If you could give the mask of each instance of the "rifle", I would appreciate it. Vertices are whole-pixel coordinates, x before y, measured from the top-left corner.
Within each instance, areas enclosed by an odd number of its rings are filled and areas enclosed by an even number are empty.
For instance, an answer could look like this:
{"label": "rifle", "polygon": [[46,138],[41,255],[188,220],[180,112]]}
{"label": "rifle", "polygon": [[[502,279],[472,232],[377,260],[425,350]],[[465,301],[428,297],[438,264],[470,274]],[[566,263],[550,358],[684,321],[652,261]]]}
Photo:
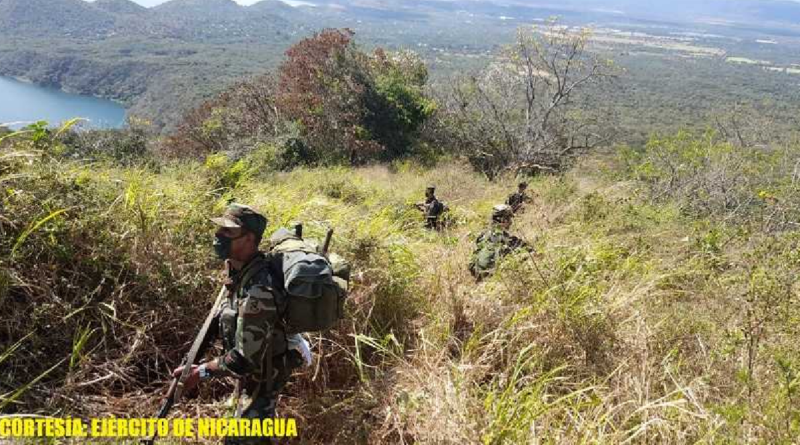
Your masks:
{"label": "rifle", "polygon": [[333,232],[334,232],[333,228],[331,228],[327,231],[325,240],[322,249],[322,255],[326,257],[327,259],[328,253],[328,252],[332,238]]}
{"label": "rifle", "polygon": [[[201,350],[208,346],[208,342],[205,341],[219,305],[228,292],[227,286],[223,286],[193,343],[189,351],[182,361],[183,370],[180,376],[173,379],[168,390],[166,398],[158,412],[156,418],[160,419],[165,418],[172,407],[180,398],[183,393],[185,382],[191,372],[192,365],[194,365],[197,358],[202,356],[205,351]],[[148,439],[141,439],[142,445],[153,445],[158,433],[154,433],[154,435]],[[226,276],[229,275],[230,268],[230,264],[227,260],[225,263]]]}

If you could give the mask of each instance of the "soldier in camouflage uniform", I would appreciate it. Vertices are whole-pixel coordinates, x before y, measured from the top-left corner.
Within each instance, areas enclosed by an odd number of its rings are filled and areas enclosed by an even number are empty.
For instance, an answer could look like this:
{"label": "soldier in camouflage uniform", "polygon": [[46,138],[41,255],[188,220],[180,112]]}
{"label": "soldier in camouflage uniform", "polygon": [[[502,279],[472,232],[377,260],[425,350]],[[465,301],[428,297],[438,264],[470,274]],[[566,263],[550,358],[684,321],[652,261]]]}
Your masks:
{"label": "soldier in camouflage uniform", "polygon": [[[232,376],[240,379],[243,396],[240,404],[243,408],[241,417],[262,419],[275,417],[276,402],[280,391],[289,379],[292,369],[302,362],[297,352],[290,349],[289,342],[280,322],[279,311],[285,301],[282,289],[282,276],[271,267],[258,247],[267,224],[266,218],[248,206],[231,203],[223,216],[212,220],[217,226],[214,247],[219,258],[229,261],[231,272],[226,286],[232,291],[219,308],[213,326],[218,328],[208,334],[207,341],[212,341],[216,337],[221,337],[224,348],[223,355],[200,365],[194,365],[185,385],[187,391],[203,380]],[[226,437],[225,444],[258,444],[271,443],[267,438],[248,438]],[[180,367],[172,373],[178,377],[184,367]]]}
{"label": "soldier in camouflage uniform", "polygon": [[523,210],[524,204],[528,203],[532,201],[531,197],[526,194],[526,190],[528,185],[527,182],[521,182],[518,186],[518,191],[510,195],[509,196],[506,202],[507,205],[511,207],[513,213],[517,213]]}
{"label": "soldier in camouflage uniform", "polygon": [[469,268],[478,282],[491,275],[501,258],[520,248],[528,248],[527,244],[519,238],[508,233],[512,222],[513,210],[509,205],[502,204],[494,206],[492,214],[492,222],[490,227],[479,235],[476,241],[476,247]]}
{"label": "soldier in camouflage uniform", "polygon": [[435,186],[427,186],[425,194],[426,198],[425,202],[417,203],[416,206],[420,211],[422,211],[425,218],[425,227],[429,229],[439,229],[440,226],[439,221],[439,217],[444,213],[446,209],[445,205],[438,200],[435,195]]}

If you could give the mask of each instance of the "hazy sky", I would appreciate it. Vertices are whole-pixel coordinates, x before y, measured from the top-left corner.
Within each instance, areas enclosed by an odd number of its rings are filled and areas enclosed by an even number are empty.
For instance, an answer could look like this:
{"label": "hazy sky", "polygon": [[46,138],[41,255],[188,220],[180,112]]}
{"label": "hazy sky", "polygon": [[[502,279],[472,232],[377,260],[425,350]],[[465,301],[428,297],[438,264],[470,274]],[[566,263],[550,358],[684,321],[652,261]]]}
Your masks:
{"label": "hazy sky", "polygon": [[[135,2],[148,7],[157,5],[163,3],[168,0],[133,0]],[[257,2],[261,0],[235,0],[238,4],[247,5],[252,4]],[[290,0],[286,3],[292,3]],[[792,0],[795,1],[800,1],[800,0]],[[760,1],[758,0],[752,0],[755,1]]]}
{"label": "hazy sky", "polygon": [[[168,0],[132,0],[144,6],[154,6],[163,3]],[[234,0],[238,3],[245,5],[247,5],[255,3],[260,0]]]}

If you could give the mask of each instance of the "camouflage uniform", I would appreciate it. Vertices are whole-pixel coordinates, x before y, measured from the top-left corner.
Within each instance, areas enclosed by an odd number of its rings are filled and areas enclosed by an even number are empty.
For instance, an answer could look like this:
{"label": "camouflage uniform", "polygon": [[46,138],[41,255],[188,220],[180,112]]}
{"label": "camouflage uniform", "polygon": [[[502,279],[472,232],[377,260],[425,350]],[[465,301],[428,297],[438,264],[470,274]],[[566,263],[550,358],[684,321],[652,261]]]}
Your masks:
{"label": "camouflage uniform", "polygon": [[[274,418],[277,399],[280,391],[288,381],[292,370],[298,363],[287,355],[287,338],[279,322],[279,309],[283,304],[283,293],[279,290],[282,285],[274,281],[269,266],[254,274],[248,281],[240,286],[238,292],[222,303],[218,311],[219,332],[222,339],[225,353],[216,360],[223,373],[241,378],[243,418]],[[246,438],[226,437],[225,444],[256,444],[271,443],[267,438]],[[254,261],[265,259],[261,254],[231,278],[234,287],[243,276],[243,272],[254,266]],[[268,378],[271,371],[272,379]]]}
{"label": "camouflage uniform", "polygon": [[505,256],[520,248],[528,248],[527,244],[519,238],[510,234],[501,224],[505,222],[509,222],[513,213],[510,206],[506,205],[499,205],[494,207],[491,226],[479,235],[476,241],[476,247],[469,268],[473,276],[479,281],[489,276],[493,271],[500,259]]}
{"label": "camouflage uniform", "polygon": [[[284,312],[286,303],[282,269],[278,266],[275,256],[259,252],[239,270],[230,272],[226,285],[230,291],[227,299],[222,302],[217,310],[215,327],[219,328],[207,337],[207,341],[221,337],[225,354],[216,358],[217,368],[210,377],[232,376],[238,378],[243,393],[240,402],[243,409],[241,416],[245,418],[274,418],[276,402],[280,391],[288,381],[293,367],[298,366],[297,360],[290,360],[287,351],[287,339],[279,314]],[[235,203],[229,205],[223,217],[211,219],[214,223],[223,228],[239,228],[256,234],[258,244],[266,227],[267,219],[250,207]],[[268,438],[225,437],[225,444],[258,444],[271,443]],[[217,237],[215,248],[220,256],[227,256],[230,252],[230,241],[225,245],[225,237]],[[297,353],[290,356],[295,359]]]}
{"label": "camouflage uniform", "polygon": [[439,218],[444,211],[444,205],[435,197],[426,199],[423,205],[423,211],[425,218],[425,227],[429,229],[439,229]]}
{"label": "camouflage uniform", "polygon": [[527,186],[526,182],[519,185],[519,190],[508,197],[506,204],[511,207],[511,210],[515,213],[520,212],[523,208],[524,204],[528,203],[532,201],[531,197],[525,193]]}
{"label": "camouflage uniform", "polygon": [[423,203],[418,203],[417,207],[422,211],[425,218],[425,227],[429,229],[439,229],[439,217],[444,213],[446,209],[445,205],[438,200],[435,195],[435,187],[429,186],[426,190],[426,199]]}

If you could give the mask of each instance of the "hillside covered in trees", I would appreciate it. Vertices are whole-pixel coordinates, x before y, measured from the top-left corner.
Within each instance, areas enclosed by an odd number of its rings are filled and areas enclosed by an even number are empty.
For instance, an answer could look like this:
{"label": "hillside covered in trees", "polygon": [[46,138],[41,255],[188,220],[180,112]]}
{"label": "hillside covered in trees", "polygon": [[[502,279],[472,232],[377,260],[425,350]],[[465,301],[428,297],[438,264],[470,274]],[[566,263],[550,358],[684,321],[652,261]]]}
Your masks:
{"label": "hillside covered in trees", "polygon": [[277,69],[286,50],[294,43],[324,28],[350,28],[365,47],[416,52],[428,67],[429,83],[447,85],[453,76],[476,72],[495,62],[501,46],[513,40],[518,27],[542,26],[554,16],[565,26],[596,28],[593,50],[614,61],[626,75],[626,88],[597,89],[590,104],[602,104],[614,112],[620,136],[614,142],[645,143],[649,133],[689,126],[698,131],[722,111],[747,103],[784,130],[793,126],[788,117],[797,115],[796,70],[800,33],[792,22],[798,11],[797,3],[782,1],[748,1],[658,2],[642,6],[635,2],[563,2],[558,8],[545,2],[520,2],[509,0],[458,2],[427,0],[383,2],[341,0],[300,2],[294,6],[275,0],[264,0],[245,7],[230,0],[174,0],[146,9],[129,0],[0,0],[0,74],[70,91],[121,101],[130,116],[151,123],[151,131],[165,135],[176,129],[180,117],[243,79]]}

